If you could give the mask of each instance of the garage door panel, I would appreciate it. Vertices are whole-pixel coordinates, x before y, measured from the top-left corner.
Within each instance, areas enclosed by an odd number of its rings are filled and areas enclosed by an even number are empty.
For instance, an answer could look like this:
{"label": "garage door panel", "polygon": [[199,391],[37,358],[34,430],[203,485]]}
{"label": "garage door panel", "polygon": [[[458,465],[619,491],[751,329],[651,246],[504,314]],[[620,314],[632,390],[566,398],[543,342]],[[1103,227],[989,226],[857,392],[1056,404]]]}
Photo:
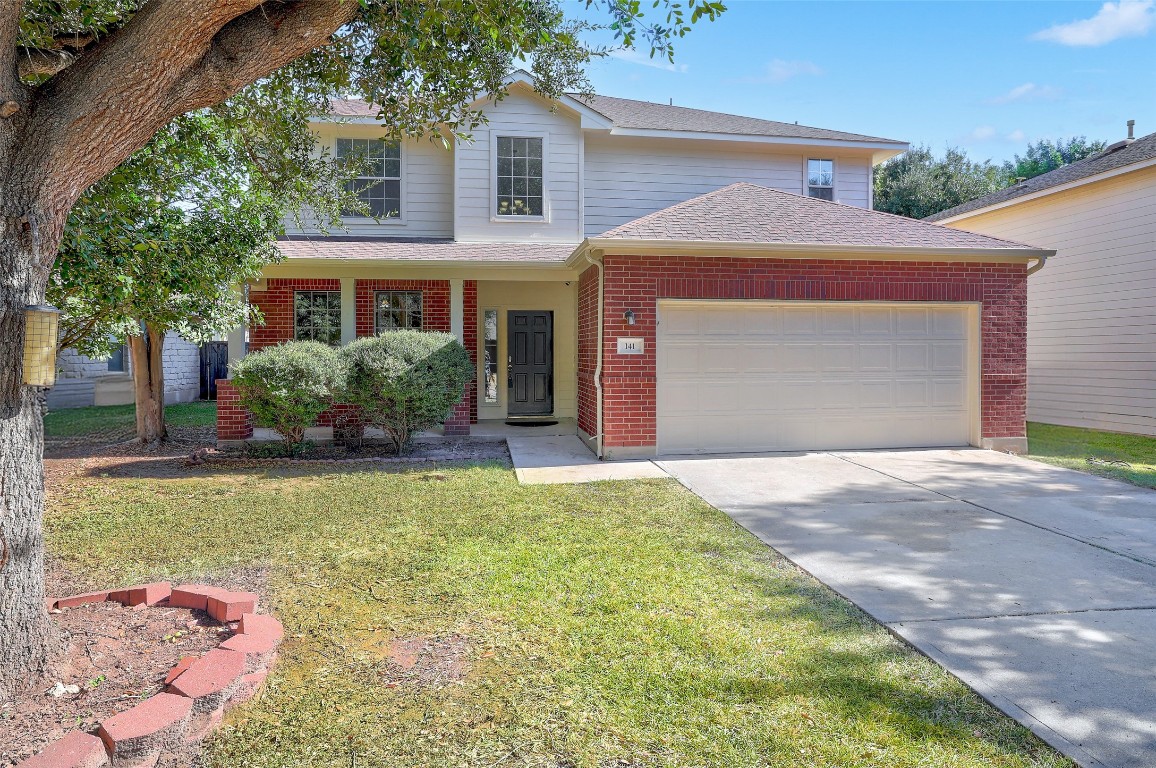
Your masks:
{"label": "garage door panel", "polygon": [[856,382],[857,405],[861,408],[877,408],[890,409],[894,405],[892,396],[893,382],[890,380],[868,381],[861,380]]}
{"label": "garage door panel", "polygon": [[972,420],[969,381],[969,313],[965,307],[812,304],[800,306],[757,304],[739,301],[661,306],[657,343],[658,405],[658,451],[665,453],[696,453],[853,448],[966,445]]}
{"label": "garage door panel", "polygon": [[858,347],[859,361],[858,370],[862,372],[888,372],[892,370],[892,348],[891,344],[869,343],[861,343]]}
{"label": "garage door panel", "polygon": [[821,370],[825,372],[852,372],[856,369],[857,345],[853,343],[823,343],[820,348]]}
{"label": "garage door panel", "polygon": [[896,370],[908,372],[916,371],[921,372],[928,371],[930,366],[930,353],[927,343],[899,343],[895,345],[896,365]]}
{"label": "garage door panel", "polygon": [[893,332],[893,311],[887,308],[864,307],[857,310],[860,334],[866,336],[891,336]]}

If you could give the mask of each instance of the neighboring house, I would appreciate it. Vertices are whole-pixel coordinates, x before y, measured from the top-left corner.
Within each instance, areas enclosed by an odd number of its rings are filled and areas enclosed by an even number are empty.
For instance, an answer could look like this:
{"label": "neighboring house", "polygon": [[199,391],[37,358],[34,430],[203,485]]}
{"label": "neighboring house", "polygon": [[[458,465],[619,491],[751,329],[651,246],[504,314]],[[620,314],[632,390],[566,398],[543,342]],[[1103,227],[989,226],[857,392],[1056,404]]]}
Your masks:
{"label": "neighboring house", "polygon": [[[518,72],[503,100],[481,102],[489,121],[447,151],[439,142],[382,142],[373,109],[360,102],[340,102],[316,127],[322,143],[338,154],[361,152],[379,160],[362,196],[385,220],[349,218],[346,236],[294,231],[280,246],[286,261],[270,266],[247,293],[266,321],[248,330],[249,351],[299,337],[336,344],[406,326],[454,332],[477,359],[477,379],[444,425],[447,434],[467,434],[472,422],[524,418],[572,419],[592,450],[607,458],[702,452],[973,445],[1015,450],[1025,448],[1025,276],[1052,252],[871,211],[871,169],[908,148],[900,141],[619,98],[567,96],[552,104],[535,93],[530,77]],[[250,438],[253,427],[226,381],[219,402],[218,439],[227,442]],[[231,356],[245,354],[244,333],[231,336]]]}
{"label": "neighboring house", "polygon": [[[131,357],[127,348],[122,346],[111,358],[103,360],[89,358],[70,348],[61,351],[57,359],[57,384],[47,391],[47,405],[53,410],[98,405],[120,405],[134,403],[134,391],[131,373]],[[201,367],[199,347],[170,331],[165,340],[163,359],[165,379],[166,403],[186,402],[197,399],[201,393]]]}
{"label": "neighboring house", "polygon": [[937,214],[929,219],[954,228],[1030,242],[1058,251],[1046,268],[1028,282],[1028,417],[1032,421],[1152,435],[1156,435],[1156,215],[1156,133],[1142,138],[1118,142],[1099,154]]}

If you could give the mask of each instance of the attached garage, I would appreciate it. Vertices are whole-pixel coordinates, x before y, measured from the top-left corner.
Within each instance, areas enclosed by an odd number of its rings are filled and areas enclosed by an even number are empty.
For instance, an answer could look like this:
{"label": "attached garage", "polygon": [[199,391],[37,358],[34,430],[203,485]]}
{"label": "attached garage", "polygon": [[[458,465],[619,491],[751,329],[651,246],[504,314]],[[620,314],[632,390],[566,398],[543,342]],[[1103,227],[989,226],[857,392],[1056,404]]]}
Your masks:
{"label": "attached garage", "polygon": [[657,304],[656,391],[657,453],[668,454],[835,449],[961,446],[978,441],[979,315],[975,304],[914,304],[667,300]]}
{"label": "attached garage", "polygon": [[1053,251],[740,182],[668,208],[586,240],[568,262],[582,271],[579,283],[578,432],[603,458],[742,452],[974,446],[1014,452],[1026,451],[1026,281]]}

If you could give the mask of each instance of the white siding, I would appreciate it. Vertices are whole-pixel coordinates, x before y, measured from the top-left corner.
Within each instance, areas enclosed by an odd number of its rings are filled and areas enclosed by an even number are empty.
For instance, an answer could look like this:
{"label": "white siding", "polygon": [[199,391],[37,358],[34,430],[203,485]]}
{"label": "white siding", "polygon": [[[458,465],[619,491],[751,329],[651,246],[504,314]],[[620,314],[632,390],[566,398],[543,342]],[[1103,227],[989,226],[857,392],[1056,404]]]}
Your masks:
{"label": "white siding", "polygon": [[585,236],[594,236],[636,218],[736,182],[744,181],[798,194],[805,194],[804,179],[806,160],[812,157],[834,158],[836,167],[836,200],[864,208],[869,205],[870,157],[833,155],[827,150],[805,150],[784,152],[782,147],[736,142],[712,142],[587,134],[585,144]]}
{"label": "white siding", "polygon": [[[379,223],[370,218],[348,217],[344,219],[345,231],[331,227],[331,235],[359,235],[381,237],[412,237],[453,238],[453,150],[445,147],[440,141],[406,139],[402,144],[402,216],[400,220],[384,220]],[[378,125],[315,125],[321,143],[332,155],[336,138],[379,138],[383,132]],[[304,228],[298,229],[293,221],[286,222],[288,234],[317,233],[316,224],[307,217]]]}
{"label": "white siding", "polygon": [[966,219],[951,226],[1056,249],[1058,254],[1039,272],[1029,278],[1028,335],[1028,416],[1031,421],[1156,435],[1156,303],[1152,298],[1156,293],[1156,169],[1147,169]]}
{"label": "white siding", "polygon": [[[455,193],[456,239],[469,242],[512,242],[523,241],[580,242],[580,190],[582,135],[577,117],[562,110],[551,112],[548,103],[534,96],[516,91],[501,101],[483,108],[489,122],[475,130],[471,142],[458,142],[455,155],[457,183]],[[540,136],[544,138],[545,221],[496,220],[495,212],[495,183],[493,177],[493,137],[504,135]]]}

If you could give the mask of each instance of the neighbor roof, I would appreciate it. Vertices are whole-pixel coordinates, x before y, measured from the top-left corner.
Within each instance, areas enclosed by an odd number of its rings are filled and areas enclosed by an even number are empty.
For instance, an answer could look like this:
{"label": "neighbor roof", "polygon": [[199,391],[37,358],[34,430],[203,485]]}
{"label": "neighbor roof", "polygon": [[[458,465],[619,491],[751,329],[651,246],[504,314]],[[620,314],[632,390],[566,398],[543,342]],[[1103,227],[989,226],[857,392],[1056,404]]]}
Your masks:
{"label": "neighbor roof", "polygon": [[574,249],[574,244],[532,243],[474,243],[412,238],[382,238],[349,236],[325,237],[289,236],[278,241],[277,247],[287,259],[324,259],[345,260],[378,259],[396,261],[466,261],[486,263],[562,264]]}
{"label": "neighbor roof", "polygon": [[1140,138],[1129,144],[1113,151],[1105,151],[982,197],[977,198],[928,217],[924,221],[940,221],[1059,186],[1067,184],[1130,165],[1156,159],[1156,133]]}
{"label": "neighbor roof", "polygon": [[376,117],[378,113],[378,107],[363,100],[357,99],[333,99],[330,103],[330,114],[334,116],[349,117]]}
{"label": "neighbor roof", "polygon": [[896,140],[831,130],[685,107],[600,95],[585,95],[570,93],[571,97],[586,104],[612,121],[616,128],[715,133],[740,135],[827,140],[892,143],[903,146],[907,143]]}
{"label": "neighbor roof", "polygon": [[616,240],[740,243],[811,246],[838,246],[907,249],[960,249],[971,250],[1032,249],[1024,244],[852,206],[780,191],[741,181],[615,227],[591,241]]}

